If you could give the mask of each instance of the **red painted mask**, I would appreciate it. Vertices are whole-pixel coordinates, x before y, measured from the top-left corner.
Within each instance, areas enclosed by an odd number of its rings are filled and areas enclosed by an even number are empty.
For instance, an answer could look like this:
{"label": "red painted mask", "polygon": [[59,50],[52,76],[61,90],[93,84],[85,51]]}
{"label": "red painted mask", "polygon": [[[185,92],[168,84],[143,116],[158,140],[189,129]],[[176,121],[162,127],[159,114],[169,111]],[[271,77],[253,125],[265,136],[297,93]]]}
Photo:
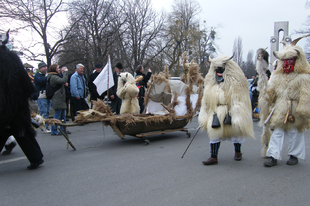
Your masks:
{"label": "red painted mask", "polygon": [[287,59],[283,60],[284,64],[283,65],[283,72],[285,73],[289,73],[294,71],[295,59],[295,58],[291,59]]}

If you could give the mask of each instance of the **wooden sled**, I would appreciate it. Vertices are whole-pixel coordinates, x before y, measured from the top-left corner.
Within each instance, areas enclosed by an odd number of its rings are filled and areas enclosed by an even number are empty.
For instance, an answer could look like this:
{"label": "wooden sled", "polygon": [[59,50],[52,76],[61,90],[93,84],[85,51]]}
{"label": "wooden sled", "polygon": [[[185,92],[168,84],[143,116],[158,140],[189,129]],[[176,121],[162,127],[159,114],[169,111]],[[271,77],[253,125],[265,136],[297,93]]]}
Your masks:
{"label": "wooden sled", "polygon": [[143,139],[146,146],[150,143],[150,140],[145,138],[148,136],[161,134],[179,131],[186,132],[188,138],[192,135],[188,132],[188,128],[183,128],[188,124],[189,120],[190,119],[177,119],[169,123],[168,119],[161,122],[155,122],[150,125],[148,125],[144,122],[138,122],[134,124],[136,125],[130,126],[126,125],[126,122],[118,122],[117,121],[115,125],[110,125],[113,130],[119,137],[123,139],[125,135],[128,135]]}
{"label": "wooden sled", "polygon": [[[79,111],[74,123],[70,125],[62,124],[57,124],[64,127],[79,125],[94,122],[101,122],[106,125],[111,127],[118,136],[123,139],[127,135],[128,135],[143,139],[146,146],[151,142],[145,137],[152,135],[162,134],[166,133],[179,131],[186,132],[188,138],[191,135],[185,127],[195,114],[200,106],[203,90],[203,85],[204,81],[199,72],[199,68],[198,64],[190,63],[185,63],[187,59],[185,52],[182,57],[183,61],[184,73],[185,79],[181,86],[172,86],[175,84],[169,81],[168,67],[165,68],[165,71],[158,74],[153,75],[146,91],[145,96],[145,108],[148,108],[148,102],[155,101],[159,99],[167,99],[166,97],[170,96],[168,103],[164,104],[159,102],[155,103],[162,105],[161,109],[165,110],[165,114],[158,114],[152,113],[146,114],[146,111],[141,115],[130,114],[116,115],[112,113],[108,105],[101,100],[93,101],[93,109],[83,111]],[[184,112],[181,114],[176,110],[176,106],[179,106],[180,102],[178,98],[179,93],[185,101],[182,107]],[[61,131],[63,135],[66,139],[68,144],[75,150],[75,148],[66,133]],[[191,95],[196,95],[196,101],[195,105],[192,105],[191,100]],[[174,90],[171,88],[183,88],[182,92]],[[163,90],[157,93],[158,88],[163,88]],[[162,94],[167,95],[163,98]]]}

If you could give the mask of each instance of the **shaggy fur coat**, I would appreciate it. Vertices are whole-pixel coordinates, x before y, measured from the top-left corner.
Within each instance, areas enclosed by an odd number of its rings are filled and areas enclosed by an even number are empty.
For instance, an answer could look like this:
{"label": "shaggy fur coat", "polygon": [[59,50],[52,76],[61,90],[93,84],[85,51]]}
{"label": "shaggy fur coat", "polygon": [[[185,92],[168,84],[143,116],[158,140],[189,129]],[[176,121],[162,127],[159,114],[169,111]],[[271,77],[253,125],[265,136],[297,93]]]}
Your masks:
{"label": "shaggy fur coat", "polygon": [[123,100],[120,110],[120,114],[139,114],[140,112],[140,108],[139,103],[137,97],[139,90],[137,86],[136,85],[134,77],[130,74],[130,73],[126,72],[125,73],[121,73],[119,78],[118,81],[117,92],[117,96]]}
{"label": "shaggy fur coat", "polygon": [[[252,115],[250,97],[249,98],[248,84],[243,72],[237,64],[226,56],[220,56],[210,61],[212,62],[208,73],[205,77],[204,92],[202,99],[201,108],[198,120],[201,128],[207,131],[210,140],[224,140],[233,137],[250,137],[254,138]],[[220,83],[216,81],[216,70],[219,67],[225,67],[223,74],[224,81]],[[217,113],[221,126],[218,128],[212,128],[213,114]],[[225,124],[223,122],[227,113],[231,114],[231,125]]]}
{"label": "shaggy fur coat", "polygon": [[17,132],[25,132],[25,128],[32,136],[35,136],[35,132],[31,125],[29,105],[28,100],[35,91],[34,85],[32,83],[20,59],[15,53],[11,51],[7,51],[5,47],[1,45],[0,50],[0,117],[0,134],[2,134],[5,129],[9,127],[13,129]]}
{"label": "shaggy fur coat", "polygon": [[[309,129],[310,117],[310,66],[307,61],[304,53],[299,46],[291,45],[286,45],[282,50],[276,53],[278,60],[276,69],[271,76],[270,80],[268,82],[266,98],[260,100],[266,103],[261,105],[269,108],[263,108],[270,111],[274,110],[274,111],[269,122],[269,127],[274,128],[282,128],[283,130],[296,129],[300,132],[304,131],[305,129]],[[283,73],[283,60],[293,58],[293,57],[297,58],[295,62],[294,72],[288,73]],[[288,112],[295,117],[295,122],[288,122],[284,123]]]}

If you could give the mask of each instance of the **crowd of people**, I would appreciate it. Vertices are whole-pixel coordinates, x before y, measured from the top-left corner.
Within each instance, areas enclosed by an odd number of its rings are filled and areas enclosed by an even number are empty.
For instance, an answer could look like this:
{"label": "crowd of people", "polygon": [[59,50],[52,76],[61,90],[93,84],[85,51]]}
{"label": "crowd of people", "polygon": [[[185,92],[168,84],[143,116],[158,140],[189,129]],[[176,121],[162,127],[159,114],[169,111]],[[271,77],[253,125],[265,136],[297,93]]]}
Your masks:
{"label": "crowd of people", "polygon": [[[49,68],[45,62],[40,62],[38,65],[38,72],[34,75],[27,71],[27,79],[33,86],[33,93],[28,98],[28,104],[36,101],[40,115],[45,119],[51,118],[50,117],[51,108],[54,112],[53,118],[66,123],[71,116],[73,122],[79,110],[86,110],[90,108],[87,99],[89,90],[90,95],[91,109],[93,106],[92,101],[99,99],[103,100],[107,97],[112,102],[109,104],[111,111],[118,115],[119,114],[122,101],[116,94],[117,88],[118,78],[123,69],[123,65],[120,63],[115,64],[115,70],[113,73],[114,85],[107,91],[102,94],[98,94],[96,86],[93,82],[103,69],[102,64],[96,64],[93,73],[91,73],[87,82],[84,72],[84,65],[80,63],[76,65],[74,73],[70,75],[68,72],[68,68],[64,66],[60,68],[58,64],[52,64]],[[24,151],[31,164],[27,169],[35,169],[43,163],[43,155],[37,142],[32,139],[32,144],[35,149],[31,152],[27,150]],[[151,71],[150,68],[147,75],[143,74],[144,70],[143,65],[139,65],[136,71],[138,75],[143,75],[144,79],[138,82],[137,85],[141,91],[138,96],[142,114],[144,108],[144,94],[147,83],[151,75]],[[8,133],[9,136],[4,144],[1,148],[5,147],[1,155],[9,155],[17,144],[16,141],[21,145],[19,134],[15,132],[13,133]],[[58,130],[58,126],[45,124],[46,130],[42,130],[43,133],[49,133],[52,135],[62,135]],[[47,88],[49,84],[53,92],[52,98],[47,93]],[[68,130],[66,130],[67,135],[72,133]],[[36,156],[36,157],[31,157],[31,153]],[[63,130],[63,126],[59,128]],[[32,134],[33,138],[36,136]]]}
{"label": "crowd of people", "polygon": [[[116,94],[117,90],[118,77],[123,69],[123,65],[120,63],[116,63],[114,73],[113,71],[114,86],[101,94],[98,94],[96,85],[94,83],[95,78],[99,75],[103,68],[101,64],[96,64],[93,73],[89,75],[88,82],[86,79],[84,72],[84,65],[80,63],[76,65],[74,74],[69,75],[67,67],[58,68],[60,66],[56,64],[51,65],[47,70],[47,64],[41,61],[38,65],[38,71],[34,76],[33,81],[36,91],[32,96],[32,100],[36,100],[39,108],[40,114],[45,119],[49,118],[51,107],[54,111],[54,115],[53,118],[60,120],[65,123],[68,119],[68,112],[70,111],[72,120],[73,122],[79,110],[86,110],[90,108],[87,99],[89,91],[90,95],[90,107],[93,108],[93,101],[99,99],[104,100],[109,95],[108,99],[111,101],[110,105],[112,112],[119,115],[122,101]],[[142,75],[144,78],[140,81],[136,83],[140,91],[138,96],[141,114],[144,110],[144,99],[145,89],[152,73],[149,68],[146,76],[144,73],[144,69],[142,65],[139,65],[136,70],[137,76]],[[51,133],[51,135],[62,135],[57,129],[57,126],[52,126],[51,128],[46,124],[46,129],[45,133]],[[48,98],[46,94],[47,84],[48,82],[54,90],[54,94],[52,98]],[[71,132],[67,130],[66,132],[70,134]]]}

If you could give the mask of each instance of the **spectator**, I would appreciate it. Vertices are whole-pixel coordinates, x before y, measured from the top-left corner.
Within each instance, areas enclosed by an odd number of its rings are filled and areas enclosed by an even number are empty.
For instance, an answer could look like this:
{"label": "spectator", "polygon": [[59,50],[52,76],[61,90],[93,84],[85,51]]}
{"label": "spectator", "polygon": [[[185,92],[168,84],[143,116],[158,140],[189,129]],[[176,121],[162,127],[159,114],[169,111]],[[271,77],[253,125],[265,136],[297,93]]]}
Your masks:
{"label": "spectator", "polygon": [[[67,83],[65,85],[64,83],[66,94],[66,107],[67,107],[66,111],[66,115],[70,114],[69,113],[69,102],[71,94],[70,95],[70,90],[68,81],[69,81],[69,77],[68,75],[68,79]],[[67,67],[63,66],[61,69],[61,74],[62,78],[65,70],[69,71],[68,70]],[[67,121],[68,121],[67,117],[66,120]]]}
{"label": "spectator", "polygon": [[122,64],[121,63],[117,63],[115,67],[115,71],[113,72],[114,86],[109,89],[109,94],[111,101],[111,106],[112,112],[116,112],[114,113],[118,114],[120,113],[120,109],[122,101],[116,94],[117,90],[118,81],[118,77],[121,72],[123,68]]}
{"label": "spectator", "polygon": [[107,92],[105,92],[100,95],[98,94],[96,85],[93,82],[100,73],[102,70],[102,65],[100,64],[96,64],[95,67],[95,71],[89,76],[88,87],[90,92],[91,108],[93,108],[93,105],[92,100],[93,100],[97,101],[95,100],[99,99],[103,100],[104,98],[107,94]]}
{"label": "spectator", "polygon": [[[65,70],[62,79],[60,76],[59,78],[60,69],[58,65],[54,64],[50,66],[49,71],[47,78],[47,81],[49,81],[51,85],[55,92],[52,98],[52,107],[54,110],[54,119],[64,120],[64,123],[66,123],[66,108],[67,110],[66,102],[66,98],[65,85],[67,85],[68,73],[68,69]],[[51,132],[51,135],[60,135],[61,133],[57,131],[57,126],[53,124]],[[66,132],[70,134],[69,130]]]}
{"label": "spectator", "polygon": [[[39,95],[37,101],[40,112],[40,114],[43,118],[48,119],[49,117],[51,104],[51,100],[47,99],[46,96],[46,86],[47,80],[46,78],[47,66],[44,62],[40,62],[38,65],[39,72],[37,72],[34,78],[34,82],[36,90],[37,91],[39,91]],[[51,132],[47,124],[45,125],[47,130],[46,134]]]}
{"label": "spectator", "polygon": [[138,65],[137,69],[136,70],[136,76],[139,77],[139,76],[143,76],[143,79],[137,83],[138,89],[139,87],[139,92],[138,96],[139,100],[140,112],[142,114],[144,110],[145,106],[144,104],[144,100],[145,92],[147,87],[147,83],[149,80],[152,74],[151,70],[149,67],[147,75],[144,74],[144,67],[142,65]]}
{"label": "spectator", "polygon": [[79,64],[76,65],[76,69],[75,73],[71,76],[70,81],[70,90],[73,102],[73,104],[75,112],[75,116],[76,116],[78,111],[82,110],[86,110],[90,108],[89,107],[85,99],[87,97],[87,93],[86,80],[83,74],[84,70],[84,65],[83,65],[79,63]]}

